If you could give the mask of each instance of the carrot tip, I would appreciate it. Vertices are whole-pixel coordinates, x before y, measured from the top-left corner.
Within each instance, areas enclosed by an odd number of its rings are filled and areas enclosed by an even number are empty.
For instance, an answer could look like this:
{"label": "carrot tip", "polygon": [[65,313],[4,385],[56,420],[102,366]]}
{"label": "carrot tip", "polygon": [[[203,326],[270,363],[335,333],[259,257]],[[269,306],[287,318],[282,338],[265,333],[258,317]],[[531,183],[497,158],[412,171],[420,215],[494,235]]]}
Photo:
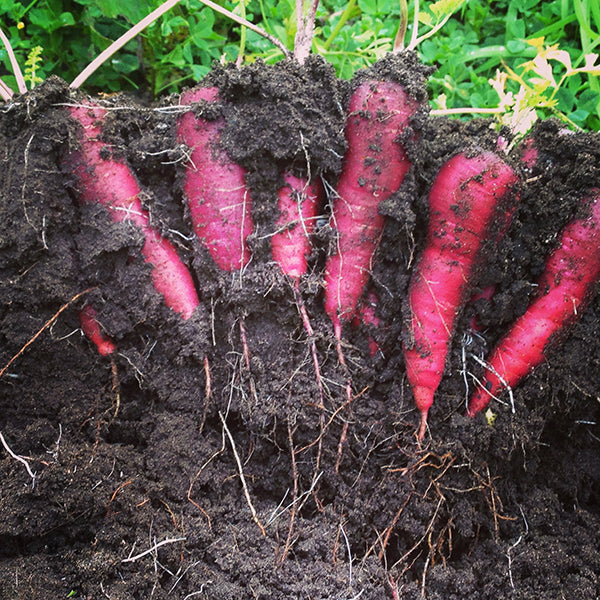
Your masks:
{"label": "carrot tip", "polygon": [[423,410],[425,411],[421,411],[421,420],[420,425],[417,436],[417,440],[420,442],[423,440],[427,429],[428,410]]}

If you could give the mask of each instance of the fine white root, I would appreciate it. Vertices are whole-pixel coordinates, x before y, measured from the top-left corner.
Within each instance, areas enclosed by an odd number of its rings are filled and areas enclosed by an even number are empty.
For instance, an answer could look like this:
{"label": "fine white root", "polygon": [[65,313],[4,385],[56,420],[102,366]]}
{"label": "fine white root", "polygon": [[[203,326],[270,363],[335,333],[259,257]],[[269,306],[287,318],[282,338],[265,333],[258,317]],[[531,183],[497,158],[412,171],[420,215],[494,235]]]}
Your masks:
{"label": "fine white root", "polygon": [[0,431],[0,441],[5,449],[12,458],[22,463],[25,467],[28,473],[32,480],[32,490],[35,486],[36,478],[36,473],[33,472],[27,460],[21,456],[14,453],[7,443],[4,437]]}
{"label": "fine white root", "polygon": [[160,542],[155,543],[152,547],[134,556],[129,555],[126,559],[122,559],[121,563],[132,563],[145,556],[154,553],[158,548],[168,544],[174,543],[187,540],[185,537],[181,537],[177,538],[168,538]]}
{"label": "fine white root", "polygon": [[219,410],[219,415],[225,432],[230,442],[236,463],[238,468],[238,472],[245,497],[253,519],[263,535],[264,537],[266,535],[266,531],[260,520],[252,502],[247,484],[243,472],[242,462],[237,451],[234,439],[227,425],[223,415]]}

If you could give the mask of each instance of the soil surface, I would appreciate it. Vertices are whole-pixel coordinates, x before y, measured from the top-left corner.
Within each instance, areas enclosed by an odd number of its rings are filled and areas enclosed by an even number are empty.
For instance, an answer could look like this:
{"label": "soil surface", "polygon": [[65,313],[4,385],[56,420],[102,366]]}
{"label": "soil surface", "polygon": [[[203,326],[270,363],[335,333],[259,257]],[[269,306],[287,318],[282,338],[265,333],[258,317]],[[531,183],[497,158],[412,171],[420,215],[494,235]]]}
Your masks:
{"label": "soil surface", "polygon": [[[322,178],[327,190],[334,190],[345,150],[344,111],[353,85],[336,79],[329,65],[313,57],[302,67],[289,63],[214,70],[205,83],[220,86],[221,105],[194,109],[207,118],[226,117],[221,143],[245,169],[253,203],[252,261],[242,273],[222,273],[193,234],[182,191],[187,150],[175,139],[178,97],[147,107],[128,97],[95,99],[109,108],[104,137],[115,157],[128,161],[142,186],[152,223],[172,242],[192,272],[202,303],[187,322],[167,307],[152,285],[151,268],[141,257],[142,235],[131,223],[113,223],[102,205],[79,204],[77,184],[64,159],[77,146],[80,132],[63,105],[88,101],[56,77],[0,109],[0,370],[0,432],[4,438],[0,458],[0,598],[221,599],[541,599],[595,600],[600,596],[600,295],[594,294],[577,322],[548,349],[547,361],[514,390],[515,412],[505,403],[491,402],[492,416],[465,417],[465,399],[483,372],[479,362],[536,294],[535,283],[562,227],[577,213],[579,200],[600,182],[598,135],[566,133],[554,120],[538,124],[533,137],[541,155],[534,169],[524,169],[514,148],[508,157],[522,173],[521,199],[514,222],[502,242],[487,241],[473,290],[495,285],[495,296],[470,303],[460,315],[445,376],[430,413],[428,434],[421,445],[414,436],[419,419],[406,378],[401,349],[409,277],[425,241],[428,189],[443,160],[464,149],[495,148],[498,135],[488,120],[464,122],[416,116],[407,140],[413,166],[399,192],[379,207],[388,218],[369,286],[379,297],[380,327],[346,326],[342,337],[347,369],[339,363],[332,326],[323,309],[323,266],[335,243],[325,206],[314,237],[309,272],[301,281],[301,295],[312,325],[325,391],[321,404],[311,352],[292,286],[271,258],[269,242],[277,216],[276,195],[285,169]],[[412,56],[387,59],[355,81],[379,77],[399,80],[422,102],[425,73]],[[81,332],[78,314],[85,302],[94,305],[101,328],[118,345],[117,353],[104,358]]]}

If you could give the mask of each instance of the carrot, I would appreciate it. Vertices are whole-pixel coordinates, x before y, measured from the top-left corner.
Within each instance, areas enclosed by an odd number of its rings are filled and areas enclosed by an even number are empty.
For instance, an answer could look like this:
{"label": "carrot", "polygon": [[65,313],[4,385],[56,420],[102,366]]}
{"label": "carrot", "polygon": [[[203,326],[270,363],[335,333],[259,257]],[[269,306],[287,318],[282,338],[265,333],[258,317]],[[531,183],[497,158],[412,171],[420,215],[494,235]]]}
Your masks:
{"label": "carrot", "polygon": [[283,273],[292,279],[296,302],[303,324],[308,336],[321,404],[323,404],[323,386],[313,329],[300,290],[300,281],[307,271],[311,247],[310,237],[314,229],[322,198],[322,186],[316,182],[310,183],[305,179],[297,177],[287,171],[284,175],[284,185],[278,190],[278,200],[279,216],[276,222],[277,230],[271,241],[273,258],[280,267]]}
{"label": "carrot", "polygon": [[[244,268],[250,260],[251,254],[246,242],[253,229],[251,210],[251,198],[245,183],[245,169],[231,161],[225,152],[219,146],[219,140],[225,121],[222,117],[212,121],[195,115],[189,110],[180,118],[178,126],[178,139],[191,148],[191,155],[186,170],[183,189],[187,199],[195,234],[204,245],[219,268],[228,272]],[[181,96],[181,105],[201,102],[216,103],[218,99],[218,88],[211,87],[191,90]]]}
{"label": "carrot", "polygon": [[101,139],[101,126],[107,111],[97,106],[92,105],[87,107],[82,106],[70,107],[70,115],[81,125],[80,138],[80,147],[66,156],[63,163],[72,171],[76,179],[78,196],[81,203],[99,203],[106,207],[113,222],[130,222],[137,226],[144,234],[144,243],[141,250],[146,262],[152,265],[152,278],[155,289],[163,296],[166,305],[187,320],[192,315],[199,302],[191,275],[171,243],[160,235],[156,229],[151,226],[148,212],[143,208],[139,197],[141,190],[138,183],[130,169],[126,164],[114,158],[103,158],[109,148]]}
{"label": "carrot", "polygon": [[469,402],[468,415],[473,416],[486,407],[492,397],[496,396],[505,388],[513,388],[537,366],[543,362],[550,341],[562,332],[579,317],[594,288],[600,277],[600,190],[596,189],[584,200],[589,212],[587,218],[578,218],[570,222],[562,231],[558,247],[549,257],[537,286],[539,294],[526,311],[514,324],[492,352],[484,377],[484,385],[476,390]]}
{"label": "carrot", "polygon": [[96,319],[96,311],[91,304],[86,304],[80,311],[79,315],[80,323],[82,330],[88,339],[94,343],[100,355],[105,356],[113,354],[116,350],[116,346],[112,340],[101,331],[98,321]]}
{"label": "carrot", "polygon": [[345,132],[348,145],[332,209],[331,224],[337,235],[337,247],[326,263],[324,283],[325,291],[324,302],[326,311],[333,324],[337,344],[338,358],[341,364],[345,365],[341,344],[342,325],[353,320],[370,274],[374,257],[384,226],[384,218],[378,211],[379,203],[387,199],[399,189],[410,167],[404,146],[399,142],[420,105],[417,101],[410,97],[400,84],[389,81],[365,81],[358,86],[351,96]]}
{"label": "carrot", "polygon": [[311,251],[310,237],[314,229],[319,210],[322,193],[321,187],[317,182],[311,183],[290,173],[284,173],[284,184],[278,192],[278,199],[279,217],[276,223],[277,230],[271,239],[273,257],[280,267],[283,273],[296,280],[306,274],[308,265],[307,261]]}
{"label": "carrot", "polygon": [[425,436],[427,416],[443,374],[456,319],[469,295],[469,286],[484,240],[492,235],[492,226],[499,226],[499,230],[505,230],[516,205],[514,194],[518,179],[513,169],[492,152],[480,151],[471,157],[463,153],[456,155],[442,166],[429,193],[429,222],[426,246],[413,273],[409,287],[409,301],[411,316],[405,336],[404,353],[407,375],[421,419],[418,435],[419,441]]}

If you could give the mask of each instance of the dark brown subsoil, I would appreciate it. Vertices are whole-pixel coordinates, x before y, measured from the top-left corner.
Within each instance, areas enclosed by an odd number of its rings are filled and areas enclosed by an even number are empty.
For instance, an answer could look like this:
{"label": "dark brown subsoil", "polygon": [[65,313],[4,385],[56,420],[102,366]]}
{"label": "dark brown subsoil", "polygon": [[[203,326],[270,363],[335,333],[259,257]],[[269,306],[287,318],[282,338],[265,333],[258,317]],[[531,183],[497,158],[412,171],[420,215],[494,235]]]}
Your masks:
{"label": "dark brown subsoil", "polygon": [[[514,391],[516,411],[494,402],[495,421],[465,417],[465,398],[482,369],[472,355],[483,357],[533,296],[537,278],[562,226],[576,213],[577,200],[600,181],[597,135],[563,133],[556,122],[541,123],[534,134],[542,156],[533,172],[523,171],[524,187],[516,219],[502,243],[489,243],[476,286],[496,285],[496,296],[470,304],[461,315],[446,373],[430,416],[430,432],[422,446],[414,441],[417,420],[400,353],[404,302],[410,271],[423,245],[427,217],[426,192],[442,161],[461,148],[494,147],[496,136],[487,121],[459,122],[419,117],[413,125],[422,140],[409,149],[414,166],[401,191],[379,208],[388,218],[371,284],[381,299],[379,333],[351,327],[343,335],[349,374],[338,363],[331,325],[322,308],[322,268],[332,240],[325,208],[302,292],[313,326],[326,389],[325,406],[320,406],[309,346],[291,287],[270,258],[269,235],[277,214],[274,199],[284,167],[319,175],[334,188],[344,150],[344,107],[350,90],[320,59],[311,59],[305,68],[286,64],[214,71],[208,81],[220,86],[228,128],[223,142],[232,156],[246,167],[255,205],[252,264],[240,275],[221,274],[193,236],[180,188],[185,156],[175,137],[174,98],[146,108],[123,96],[105,100],[112,109],[105,134],[115,153],[128,159],[145,190],[153,223],[172,241],[194,273],[202,306],[187,323],[163,305],[140,254],[141,235],[132,225],[112,223],[102,207],[78,205],[72,177],[61,166],[61,156],[76,143],[76,128],[61,104],[86,99],[70,96],[64,83],[55,78],[0,110],[0,369],[16,356],[0,380],[0,429],[6,446],[0,450],[0,599],[96,598],[426,599],[597,599],[600,591],[600,297],[595,294],[581,318],[548,352],[548,360]],[[85,299],[95,304],[102,325],[119,347],[114,359],[102,358],[79,330],[78,311]],[[398,78],[419,96],[424,75],[415,62],[387,60],[379,67],[383,76]],[[369,335],[376,336],[381,351],[369,357]],[[345,385],[351,375],[354,400],[346,402]],[[477,336],[468,327],[475,315],[481,329]]]}

